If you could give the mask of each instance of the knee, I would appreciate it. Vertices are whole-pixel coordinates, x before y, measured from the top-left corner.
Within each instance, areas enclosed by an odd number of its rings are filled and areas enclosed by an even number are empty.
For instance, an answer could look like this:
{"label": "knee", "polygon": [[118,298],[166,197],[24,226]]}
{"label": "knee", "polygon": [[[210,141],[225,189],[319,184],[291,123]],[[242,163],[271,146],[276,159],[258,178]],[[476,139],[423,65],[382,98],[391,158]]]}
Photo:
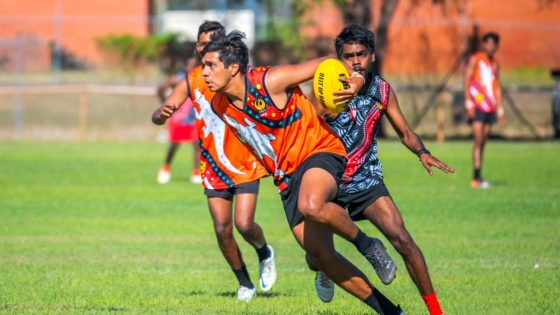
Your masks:
{"label": "knee", "polygon": [[254,227],[254,223],[252,221],[248,220],[243,221],[239,220],[241,221],[236,221],[235,224],[236,230],[242,235],[248,235],[252,232]]}
{"label": "knee", "polygon": [[215,233],[219,242],[221,243],[225,243],[233,239],[233,235],[232,228],[231,224],[225,223],[215,223],[214,226]]}
{"label": "knee", "polygon": [[309,218],[315,221],[322,223],[326,223],[327,221],[325,217],[325,202],[320,202],[311,198],[305,198],[307,199],[299,200],[298,207],[304,217]]}
{"label": "knee", "polygon": [[402,230],[393,237],[391,238],[391,242],[392,244],[399,253],[404,254],[410,253],[416,249],[416,245],[414,241],[408,232],[403,228]]}

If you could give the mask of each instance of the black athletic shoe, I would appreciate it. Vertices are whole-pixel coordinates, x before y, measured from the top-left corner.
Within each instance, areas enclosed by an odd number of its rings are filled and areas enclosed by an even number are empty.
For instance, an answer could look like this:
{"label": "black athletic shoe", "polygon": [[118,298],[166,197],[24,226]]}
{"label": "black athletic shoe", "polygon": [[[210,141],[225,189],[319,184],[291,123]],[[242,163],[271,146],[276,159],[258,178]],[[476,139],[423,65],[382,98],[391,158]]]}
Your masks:
{"label": "black athletic shoe", "polygon": [[396,275],[396,265],[391,257],[386,250],[382,242],[376,238],[372,238],[373,244],[366,250],[365,257],[370,263],[372,265],[381,281],[386,285],[390,284],[394,279]]}
{"label": "black athletic shoe", "polygon": [[398,315],[405,315],[404,311],[401,309],[400,305],[397,305],[398,309],[397,313],[395,314]]}

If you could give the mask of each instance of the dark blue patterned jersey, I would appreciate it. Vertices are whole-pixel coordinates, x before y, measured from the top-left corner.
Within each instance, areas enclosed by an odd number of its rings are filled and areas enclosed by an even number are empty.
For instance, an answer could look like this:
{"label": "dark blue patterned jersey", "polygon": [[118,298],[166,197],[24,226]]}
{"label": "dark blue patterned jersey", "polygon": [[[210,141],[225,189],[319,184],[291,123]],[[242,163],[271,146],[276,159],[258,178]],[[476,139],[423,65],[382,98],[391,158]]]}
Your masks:
{"label": "dark blue patterned jersey", "polygon": [[377,148],[377,134],[381,123],[381,119],[387,108],[390,87],[388,83],[379,76],[375,76],[372,80],[370,85],[365,93],[360,93],[351,100],[344,111],[338,114],[336,118],[327,122],[340,138],[347,152],[348,160],[344,175],[339,187],[341,193],[355,193],[369,188],[383,182],[382,167],[378,157]]}

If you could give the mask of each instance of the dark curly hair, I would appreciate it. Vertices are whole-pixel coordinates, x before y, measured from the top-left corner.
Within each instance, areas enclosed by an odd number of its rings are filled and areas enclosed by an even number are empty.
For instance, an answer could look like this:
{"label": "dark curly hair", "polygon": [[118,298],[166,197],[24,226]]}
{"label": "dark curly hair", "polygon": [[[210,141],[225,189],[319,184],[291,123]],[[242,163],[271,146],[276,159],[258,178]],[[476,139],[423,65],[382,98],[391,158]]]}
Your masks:
{"label": "dark curly hair", "polygon": [[225,29],[223,25],[217,21],[213,21],[205,20],[199,27],[197,36],[197,40],[199,39],[201,34],[203,33],[212,32],[218,32],[225,33]]}
{"label": "dark curly hair", "polygon": [[498,34],[494,32],[489,32],[485,34],[484,34],[482,38],[482,42],[487,42],[488,40],[492,40],[497,44],[499,44],[500,38]]}
{"label": "dark curly hair", "polygon": [[343,44],[348,44],[355,43],[364,45],[368,50],[372,54],[375,50],[375,40],[374,33],[368,29],[360,25],[355,24],[351,24],[346,26],[336,38],[335,41],[335,46],[338,57],[341,58],[342,52],[342,48]]}
{"label": "dark curly hair", "polygon": [[244,33],[235,30],[226,35],[223,33],[216,32],[210,37],[211,41],[206,46],[201,53],[201,58],[208,52],[219,52],[219,60],[227,67],[232,64],[239,64],[241,73],[246,74],[249,60],[248,48],[242,40],[242,39],[246,38]]}

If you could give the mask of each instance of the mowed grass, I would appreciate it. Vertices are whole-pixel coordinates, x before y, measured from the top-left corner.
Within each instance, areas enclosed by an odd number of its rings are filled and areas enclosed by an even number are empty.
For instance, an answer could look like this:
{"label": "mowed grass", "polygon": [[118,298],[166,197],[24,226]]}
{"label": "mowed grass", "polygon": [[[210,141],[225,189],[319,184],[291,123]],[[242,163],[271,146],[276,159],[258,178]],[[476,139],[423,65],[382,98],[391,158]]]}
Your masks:
{"label": "mowed grass", "polygon": [[[278,282],[271,292],[259,295],[249,303],[236,302],[237,282],[218,249],[202,188],[188,182],[190,147],[182,146],[174,163],[172,182],[166,185],[158,185],[154,180],[166,149],[164,144],[144,143],[35,143],[1,142],[0,150],[0,313],[27,314],[89,314],[102,313],[147,314],[173,313],[186,314],[361,314],[372,313],[365,305],[339,288],[332,303],[324,304],[315,297],[313,274],[307,270],[303,256],[288,228],[279,197],[269,178],[262,181],[256,217],[277,254]],[[436,156],[457,168],[456,174],[448,175],[436,171],[433,177],[428,176],[415,157],[399,143],[381,139],[380,148],[387,185],[402,212],[408,229],[424,252],[440,300],[446,314],[560,314],[560,142],[528,143],[489,142],[487,149],[484,175],[496,183],[490,190],[471,190],[470,142],[428,143],[428,147]],[[398,265],[398,276],[390,286],[384,286],[367,263],[348,242],[336,238],[337,248],[367,274],[371,281],[410,315],[428,313],[398,254],[387,244]],[[236,235],[253,281],[258,282],[258,267],[255,251]],[[360,225],[368,234],[383,237],[372,225],[361,221]]]}

